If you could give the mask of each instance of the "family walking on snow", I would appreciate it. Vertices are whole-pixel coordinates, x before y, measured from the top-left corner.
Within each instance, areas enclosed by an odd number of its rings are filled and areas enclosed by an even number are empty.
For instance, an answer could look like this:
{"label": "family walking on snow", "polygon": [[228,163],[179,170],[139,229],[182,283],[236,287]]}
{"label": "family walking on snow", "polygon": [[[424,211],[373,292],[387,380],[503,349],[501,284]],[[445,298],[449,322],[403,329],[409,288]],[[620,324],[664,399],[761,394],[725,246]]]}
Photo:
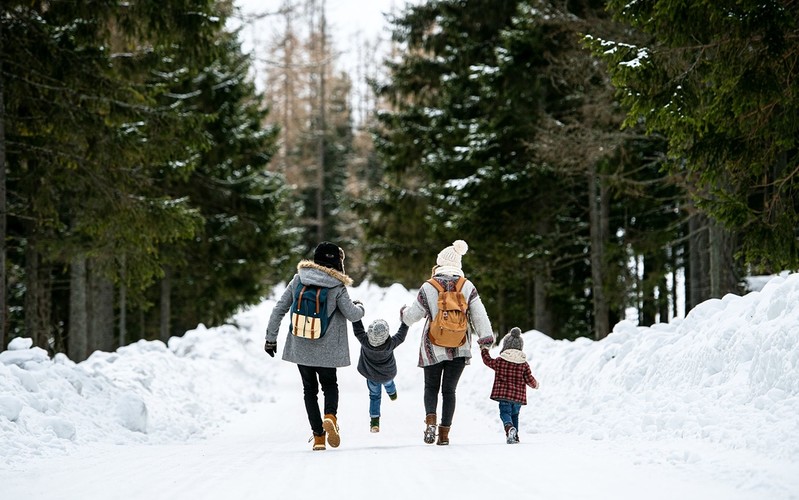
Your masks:
{"label": "family walking on snow", "polygon": [[[520,329],[514,328],[506,337],[498,359],[491,358],[488,350],[494,343],[494,337],[486,310],[474,284],[463,275],[462,256],[469,250],[465,241],[458,240],[438,253],[430,278],[421,285],[415,301],[400,310],[401,325],[395,335],[390,335],[388,322],[377,318],[365,329],[362,321],[365,311],[363,304],[350,298],[346,287],[353,283],[344,271],[345,252],[332,242],[322,242],[315,248],[313,260],[300,260],[296,273],[273,309],[266,331],[265,351],[273,358],[277,350],[277,339],[282,319],[290,312],[290,332],[286,338],[282,359],[297,364],[302,382],[306,412],[313,435],[313,450],[340,446],[340,434],[336,417],[339,398],[336,368],[350,366],[347,321],[353,323],[353,331],[361,346],[357,372],[365,377],[369,394],[370,431],[378,433],[382,393],[384,389],[391,400],[398,398],[394,379],[398,371],[393,351],[405,340],[409,326],[425,318],[419,350],[418,366],[424,371],[424,442],[447,446],[456,406],[456,390],[463,370],[470,361],[473,337],[480,347],[483,362],[496,372],[490,398],[499,402],[499,411],[509,445],[518,442],[519,410],[526,402],[526,387],[539,387],[525,359]],[[320,412],[318,397],[320,386],[323,394],[323,408]],[[441,398],[440,420],[438,410],[439,394]]]}

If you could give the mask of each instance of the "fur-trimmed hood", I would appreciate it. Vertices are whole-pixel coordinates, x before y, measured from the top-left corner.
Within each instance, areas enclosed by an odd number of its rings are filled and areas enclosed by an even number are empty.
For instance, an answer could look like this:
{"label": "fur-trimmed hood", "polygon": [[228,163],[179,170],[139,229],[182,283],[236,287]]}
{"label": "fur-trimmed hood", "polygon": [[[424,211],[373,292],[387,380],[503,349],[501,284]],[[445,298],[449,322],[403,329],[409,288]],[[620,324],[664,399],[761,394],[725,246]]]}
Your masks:
{"label": "fur-trimmed hood", "polygon": [[520,350],[516,349],[506,349],[500,353],[499,357],[508,361],[512,363],[519,364],[526,362],[526,356],[524,352]]}
{"label": "fur-trimmed hood", "polygon": [[[331,282],[330,277],[346,286],[350,286],[354,283],[351,278],[345,274],[335,269],[320,265],[311,260],[303,260],[298,263],[297,268],[298,272],[303,283],[308,284],[314,284],[331,287],[337,285],[338,283]],[[321,277],[319,273],[323,274]]]}

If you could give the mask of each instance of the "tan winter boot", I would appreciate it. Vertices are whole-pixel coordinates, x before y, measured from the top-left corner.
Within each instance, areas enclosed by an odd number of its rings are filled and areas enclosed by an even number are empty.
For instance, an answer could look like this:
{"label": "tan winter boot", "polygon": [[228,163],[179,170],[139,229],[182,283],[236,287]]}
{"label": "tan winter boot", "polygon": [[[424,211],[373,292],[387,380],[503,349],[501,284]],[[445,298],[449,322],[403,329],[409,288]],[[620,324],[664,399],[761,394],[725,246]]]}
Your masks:
{"label": "tan winter boot", "polygon": [[326,449],[325,442],[325,435],[324,433],[321,435],[313,435],[312,438],[314,443],[313,446],[313,451],[321,451]]}
{"label": "tan winter boot", "polygon": [[449,443],[448,434],[451,426],[438,425],[438,436],[437,445],[448,445]]}
{"label": "tan winter boot", "polygon": [[323,422],[323,427],[327,434],[327,441],[329,445],[333,448],[338,447],[340,443],[340,439],[339,428],[337,424],[336,416],[332,414],[325,414]]}
{"label": "tan winter boot", "polygon": [[431,444],[435,442],[436,434],[436,425],[437,417],[435,413],[427,414],[425,420],[424,443]]}

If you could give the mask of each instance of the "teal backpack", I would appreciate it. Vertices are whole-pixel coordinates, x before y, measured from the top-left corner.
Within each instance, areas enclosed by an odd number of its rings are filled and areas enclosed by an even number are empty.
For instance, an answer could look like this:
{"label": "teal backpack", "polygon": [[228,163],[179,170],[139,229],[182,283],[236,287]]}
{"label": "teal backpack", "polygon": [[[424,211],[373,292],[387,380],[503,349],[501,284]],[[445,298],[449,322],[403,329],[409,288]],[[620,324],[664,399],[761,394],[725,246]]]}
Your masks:
{"label": "teal backpack", "polygon": [[328,288],[314,285],[305,285],[298,281],[294,291],[290,318],[291,322],[290,331],[294,336],[310,339],[319,339],[325,335],[330,319],[327,315],[327,300]]}

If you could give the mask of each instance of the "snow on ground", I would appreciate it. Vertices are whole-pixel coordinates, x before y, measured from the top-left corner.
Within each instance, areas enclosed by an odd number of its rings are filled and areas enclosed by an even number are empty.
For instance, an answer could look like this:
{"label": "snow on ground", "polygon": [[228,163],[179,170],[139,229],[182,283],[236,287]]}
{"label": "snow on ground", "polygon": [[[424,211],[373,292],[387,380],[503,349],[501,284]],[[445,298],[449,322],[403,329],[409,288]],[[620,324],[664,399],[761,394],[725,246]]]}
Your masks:
{"label": "snow on ground", "polygon": [[[141,341],[109,353],[97,352],[78,365],[61,355],[51,359],[27,339],[15,339],[8,351],[0,353],[0,498],[82,499],[131,498],[303,498],[324,493],[328,498],[400,498],[442,489],[471,498],[502,494],[549,499],[598,498],[799,499],[799,274],[774,277],[760,291],[704,302],[681,321],[644,328],[622,321],[604,341],[555,341],[534,330],[524,335],[526,354],[542,388],[528,391],[528,404],[521,412],[520,446],[506,446],[495,402],[488,399],[494,374],[476,356],[461,379],[449,448],[422,444],[422,370],[415,367],[421,324],[414,324],[405,343],[397,349],[399,400],[384,399],[381,433],[368,433],[368,393],[355,368],[359,344],[351,337],[352,367],[340,369],[342,446],[311,453],[297,367],[263,354],[263,334],[276,295],[232,318],[231,324],[209,329],[201,326],[167,343]],[[414,299],[415,291],[396,285],[384,289],[365,282],[349,293],[366,304],[366,322],[382,317],[396,330],[400,306]],[[309,474],[311,459],[320,460],[320,474]]]}

